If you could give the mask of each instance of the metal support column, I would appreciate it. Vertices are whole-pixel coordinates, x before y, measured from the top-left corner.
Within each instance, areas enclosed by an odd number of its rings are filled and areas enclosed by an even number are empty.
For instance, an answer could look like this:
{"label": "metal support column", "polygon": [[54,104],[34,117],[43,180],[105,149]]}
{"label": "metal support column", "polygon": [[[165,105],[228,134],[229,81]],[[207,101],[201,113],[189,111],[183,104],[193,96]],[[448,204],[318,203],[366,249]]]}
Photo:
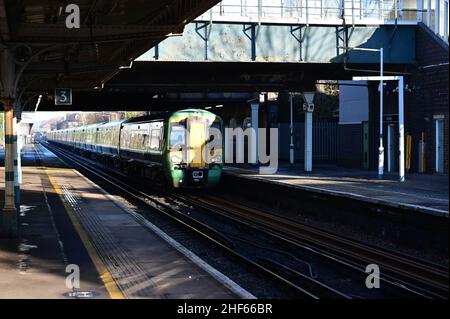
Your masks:
{"label": "metal support column", "polygon": [[312,123],[313,121],[312,116],[312,112],[305,112],[305,153],[304,158],[305,156],[304,169],[305,171],[310,172],[312,171]]}
{"label": "metal support column", "polygon": [[4,162],[5,174],[5,198],[3,210],[0,213],[0,236],[13,237],[17,235],[17,213],[15,205],[14,190],[14,162],[13,119],[14,105],[16,94],[15,86],[14,83],[16,78],[15,67],[15,62],[9,48],[2,48],[0,51],[0,64],[1,98],[0,102],[5,106],[5,158]]}
{"label": "metal support column", "polygon": [[448,42],[448,34],[449,30],[448,17],[448,13],[449,9],[448,4],[449,6],[449,2],[450,1],[446,0],[444,2],[444,20],[443,22],[444,28],[443,32],[444,40]]}
{"label": "metal support column", "polygon": [[380,48],[380,86],[379,90],[380,94],[380,112],[379,143],[379,153],[378,174],[378,178],[383,178],[384,172],[384,156],[383,135],[383,70],[384,72],[383,67],[384,66],[383,61],[383,48]]}
{"label": "metal support column", "polygon": [[435,29],[434,27],[435,34],[439,34],[440,26],[440,0],[435,0]]}
{"label": "metal support column", "polygon": [[293,115],[293,96],[294,95],[290,94],[290,164],[294,164],[294,134]]}
{"label": "metal support column", "polygon": [[417,0],[417,20],[418,22],[422,22],[423,20],[423,11],[424,7],[423,4],[423,0]]}
{"label": "metal support column", "polygon": [[5,107],[5,202],[1,218],[0,233],[3,236],[15,236],[17,233],[17,214],[15,205],[14,190],[14,158],[13,123],[13,105],[14,101],[11,99],[4,99]]}
{"label": "metal support column", "polygon": [[[18,174],[18,182],[20,186],[22,183],[22,172],[21,157],[21,153],[23,146],[24,142],[23,138],[20,137],[20,135],[18,135],[17,146],[18,144],[18,156],[17,160]],[[25,139],[27,138],[25,137],[24,137]]]}
{"label": "metal support column", "polygon": [[18,127],[17,118],[13,116],[13,144],[14,156],[13,160],[14,164],[14,190],[15,204],[17,208],[20,204],[20,195],[19,176],[19,171],[18,158],[20,157],[19,152],[20,152],[18,144]]}
{"label": "metal support column", "polygon": [[249,160],[250,163],[250,159],[255,159],[255,160],[257,164],[259,159],[258,154],[259,149],[258,151],[259,140],[258,136],[259,126],[259,100],[256,100],[251,103],[251,124],[253,131],[252,135],[251,148],[252,155]]}
{"label": "metal support column", "polygon": [[305,139],[304,162],[304,169],[307,173],[312,171],[312,164],[313,146],[312,135],[313,131],[312,129],[313,123],[313,119],[312,115],[314,110],[313,100],[315,92],[304,92],[303,94],[305,102],[303,108],[305,112]]}
{"label": "metal support column", "polygon": [[399,114],[399,177],[401,182],[405,182],[405,167],[404,136],[404,80],[403,76],[398,76],[398,83],[399,87],[398,92]]}

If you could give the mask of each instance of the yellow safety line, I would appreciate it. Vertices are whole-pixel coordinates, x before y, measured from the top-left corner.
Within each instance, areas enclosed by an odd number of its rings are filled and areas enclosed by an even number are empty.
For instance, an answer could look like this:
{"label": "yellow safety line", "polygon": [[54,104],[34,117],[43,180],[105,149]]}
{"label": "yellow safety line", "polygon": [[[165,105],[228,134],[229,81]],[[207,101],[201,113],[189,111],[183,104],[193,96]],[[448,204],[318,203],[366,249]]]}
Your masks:
{"label": "yellow safety line", "polygon": [[61,199],[68,215],[76,231],[80,237],[90,257],[93,262],[96,269],[99,274],[102,281],[111,298],[114,299],[125,299],[125,297],[111,275],[106,266],[102,261],[97,253],[90,240],[88,235],[79,222],[73,211],[71,207],[64,198],[64,195],[60,187],[56,181],[50,176],[48,170],[46,169],[46,173],[52,186]]}

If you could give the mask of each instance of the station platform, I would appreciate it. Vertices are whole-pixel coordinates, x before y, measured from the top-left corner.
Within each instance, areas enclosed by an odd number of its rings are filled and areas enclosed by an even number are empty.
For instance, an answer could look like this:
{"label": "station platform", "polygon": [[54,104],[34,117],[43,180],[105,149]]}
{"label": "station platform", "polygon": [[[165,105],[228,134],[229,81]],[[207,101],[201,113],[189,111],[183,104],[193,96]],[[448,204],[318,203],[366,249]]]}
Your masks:
{"label": "station platform", "polygon": [[[73,265],[78,266],[80,283],[77,296],[99,298],[156,298],[161,299],[221,298],[254,298],[251,294],[204,262],[198,257],[111,195],[73,169],[67,167],[53,154],[40,145],[28,145],[23,148],[23,183],[21,189],[21,204],[19,210],[19,236],[15,238],[0,238],[0,298],[74,298],[73,290],[65,281],[73,272]],[[0,170],[0,204],[3,208],[4,192],[4,175],[2,166]]]}
{"label": "station platform", "polygon": [[246,165],[242,166],[227,166],[223,169],[225,173],[236,177],[254,180],[264,183],[270,183],[309,191],[346,197],[362,201],[407,209],[448,218],[449,212],[449,177],[441,175],[412,174],[406,174],[406,182],[399,182],[398,174],[392,173],[385,174],[384,179],[378,179],[376,171],[339,168],[332,166],[320,166],[307,173],[303,169],[303,165],[298,164],[280,163],[276,174],[260,174],[257,166]]}

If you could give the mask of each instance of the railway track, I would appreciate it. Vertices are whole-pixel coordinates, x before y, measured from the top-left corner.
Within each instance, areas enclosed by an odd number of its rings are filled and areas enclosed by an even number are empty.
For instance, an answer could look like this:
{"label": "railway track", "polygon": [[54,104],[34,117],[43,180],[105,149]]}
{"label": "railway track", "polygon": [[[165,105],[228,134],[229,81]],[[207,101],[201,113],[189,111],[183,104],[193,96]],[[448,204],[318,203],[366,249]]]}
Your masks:
{"label": "railway track", "polygon": [[348,238],[277,215],[272,212],[254,208],[246,205],[215,196],[205,195],[201,197],[189,195],[182,198],[191,203],[219,213],[242,219],[274,232],[281,236],[303,243],[307,243],[337,258],[343,259],[356,265],[377,264],[386,276],[391,280],[403,285],[407,285],[419,290],[425,290],[433,296],[447,298],[449,291],[449,274],[446,268],[429,262],[364,243]]}
{"label": "railway track", "polygon": [[250,266],[252,271],[257,271],[269,277],[297,293],[299,297],[306,298],[320,299],[324,298],[331,299],[351,299],[347,295],[314,279],[297,272],[296,270],[286,266],[281,269],[277,269],[277,263],[269,259],[255,261],[234,249],[235,245],[232,240],[218,231],[203,223],[189,216],[143,192],[93,166],[87,164],[76,155],[55,146],[46,144],[45,146],[65,161],[76,165],[68,165],[72,167],[76,166],[92,174],[135,199],[170,218],[174,221],[186,227],[190,230],[222,249],[228,254]]}
{"label": "railway track", "polygon": [[[413,296],[448,298],[448,270],[410,257],[401,255],[339,236],[335,234],[275,215],[271,212],[261,210],[218,197],[210,196],[178,195],[170,194],[172,197],[234,221],[254,228],[300,247],[313,247],[316,254],[321,254],[329,259],[335,260],[357,271],[364,273],[364,265],[375,263],[382,269],[382,278],[385,283],[405,290]],[[182,224],[247,264],[281,282],[288,287],[297,291],[300,296],[314,298],[350,298],[350,294],[343,293],[313,278],[312,273],[308,276],[278,262],[267,258],[252,259],[236,251],[236,239],[189,216],[158,200],[146,193],[133,188],[117,178],[105,173],[105,169],[98,169],[83,162],[78,156],[54,146],[48,146],[51,150],[137,199],[146,203],[152,202],[152,206],[171,218]],[[237,240],[250,242],[241,238]]]}

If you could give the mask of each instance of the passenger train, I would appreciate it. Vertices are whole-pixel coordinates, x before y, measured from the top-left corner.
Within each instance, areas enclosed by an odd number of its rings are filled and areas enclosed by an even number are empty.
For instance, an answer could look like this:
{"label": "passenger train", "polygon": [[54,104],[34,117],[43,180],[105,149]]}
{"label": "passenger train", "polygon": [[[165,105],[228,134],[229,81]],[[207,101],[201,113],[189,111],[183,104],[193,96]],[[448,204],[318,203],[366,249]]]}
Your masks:
{"label": "passenger train", "polygon": [[59,130],[51,131],[46,134],[48,142],[56,144],[91,157],[108,165],[118,167],[125,171],[136,172],[153,179],[163,179],[170,187],[181,188],[211,187],[217,185],[221,177],[223,166],[223,122],[220,117],[208,111],[197,109],[187,109],[164,115],[147,116],[124,120]]}

